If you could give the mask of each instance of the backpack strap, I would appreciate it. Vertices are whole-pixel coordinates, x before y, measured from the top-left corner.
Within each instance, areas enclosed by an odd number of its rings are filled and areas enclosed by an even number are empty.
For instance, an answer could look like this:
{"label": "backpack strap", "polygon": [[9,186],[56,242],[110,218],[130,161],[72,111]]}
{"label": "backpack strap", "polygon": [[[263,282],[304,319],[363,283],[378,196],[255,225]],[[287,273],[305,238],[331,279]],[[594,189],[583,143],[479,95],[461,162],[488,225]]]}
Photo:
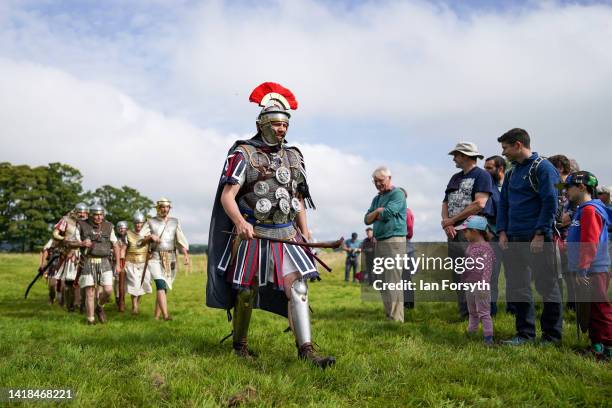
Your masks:
{"label": "backpack strap", "polygon": [[531,186],[534,191],[534,192],[538,193],[539,191],[539,181],[537,175],[537,171],[540,165],[546,158],[540,156],[534,160],[531,165],[528,172],[529,180]]}
{"label": "backpack strap", "polygon": [[[532,162],[528,171],[528,176],[529,182],[531,187],[534,192],[539,193],[539,181],[537,175],[537,171],[541,163],[548,159],[540,156]],[[514,167],[513,167],[507,171],[506,176],[510,182],[513,173]]]}

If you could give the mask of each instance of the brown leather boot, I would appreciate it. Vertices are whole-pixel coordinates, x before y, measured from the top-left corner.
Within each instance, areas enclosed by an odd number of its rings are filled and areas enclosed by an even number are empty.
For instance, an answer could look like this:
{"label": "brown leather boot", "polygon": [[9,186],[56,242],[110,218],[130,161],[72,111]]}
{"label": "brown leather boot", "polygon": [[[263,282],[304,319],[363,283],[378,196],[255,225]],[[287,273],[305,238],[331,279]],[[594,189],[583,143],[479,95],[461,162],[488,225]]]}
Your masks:
{"label": "brown leather boot", "polygon": [[247,342],[245,338],[243,341],[235,342],[233,342],[233,346],[234,352],[237,356],[249,359],[252,359],[257,358],[257,354],[248,348]]}
{"label": "brown leather boot", "polygon": [[308,360],[312,362],[316,366],[322,369],[324,369],[336,363],[336,359],[332,356],[322,357],[317,354],[312,343],[304,343],[303,345],[298,347],[298,359]]}

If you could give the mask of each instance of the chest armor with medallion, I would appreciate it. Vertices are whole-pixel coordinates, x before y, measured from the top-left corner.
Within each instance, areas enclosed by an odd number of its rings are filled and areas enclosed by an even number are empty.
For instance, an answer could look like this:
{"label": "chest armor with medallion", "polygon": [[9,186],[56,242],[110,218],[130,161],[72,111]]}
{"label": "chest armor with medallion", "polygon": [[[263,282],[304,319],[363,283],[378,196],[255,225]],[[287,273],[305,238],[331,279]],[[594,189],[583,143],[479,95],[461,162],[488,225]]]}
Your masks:
{"label": "chest armor with medallion", "polygon": [[[295,231],[292,223],[298,213],[303,210],[300,200],[296,197],[298,185],[304,181],[304,177],[299,154],[293,149],[281,149],[277,152],[266,152],[249,145],[238,146],[246,159],[245,182],[239,194],[238,203],[242,211],[246,212],[258,232],[265,236],[273,235],[274,237],[292,235]],[[274,232],[264,228],[257,228],[262,225],[269,225],[282,226]]]}

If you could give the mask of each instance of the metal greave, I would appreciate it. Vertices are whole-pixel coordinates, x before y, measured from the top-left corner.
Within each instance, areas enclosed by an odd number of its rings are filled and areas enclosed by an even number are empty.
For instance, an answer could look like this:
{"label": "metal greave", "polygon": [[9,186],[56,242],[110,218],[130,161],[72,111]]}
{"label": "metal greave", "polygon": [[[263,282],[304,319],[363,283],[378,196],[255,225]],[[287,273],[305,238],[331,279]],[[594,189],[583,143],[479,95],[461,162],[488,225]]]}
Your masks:
{"label": "metal greave", "polygon": [[289,310],[291,317],[292,327],[298,347],[306,343],[311,343],[311,336],[310,313],[308,301],[308,287],[306,281],[299,279],[293,282],[291,289],[291,297],[289,303]]}
{"label": "metal greave", "polygon": [[233,320],[233,339],[234,343],[246,341],[253,308],[254,301],[257,293],[255,287],[248,287],[250,288],[240,289],[237,295],[235,304]]}

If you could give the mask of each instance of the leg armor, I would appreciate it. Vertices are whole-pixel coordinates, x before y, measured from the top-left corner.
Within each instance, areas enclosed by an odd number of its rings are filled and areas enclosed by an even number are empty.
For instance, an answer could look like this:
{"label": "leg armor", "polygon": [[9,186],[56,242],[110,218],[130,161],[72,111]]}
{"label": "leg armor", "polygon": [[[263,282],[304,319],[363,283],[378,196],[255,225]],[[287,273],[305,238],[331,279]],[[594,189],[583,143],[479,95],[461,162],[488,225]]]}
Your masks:
{"label": "leg armor", "polygon": [[306,343],[311,343],[311,339],[310,316],[308,300],[308,288],[306,282],[300,279],[298,279],[293,282],[291,289],[291,298],[289,302],[289,308],[294,332],[298,347]]}
{"label": "leg armor", "polygon": [[241,289],[237,294],[234,312],[233,325],[233,347],[236,354],[242,357],[255,357],[254,353],[247,348],[247,336],[255,298],[257,293],[255,287],[250,287],[245,289]]}
{"label": "leg armor", "polygon": [[318,367],[323,369],[334,364],[336,359],[332,356],[322,357],[317,354],[312,343],[311,337],[310,314],[308,300],[308,288],[306,283],[303,279],[298,279],[293,282],[291,289],[291,298],[289,302],[289,311],[291,319],[292,327],[296,340],[296,344],[298,351],[298,358],[308,360]]}

